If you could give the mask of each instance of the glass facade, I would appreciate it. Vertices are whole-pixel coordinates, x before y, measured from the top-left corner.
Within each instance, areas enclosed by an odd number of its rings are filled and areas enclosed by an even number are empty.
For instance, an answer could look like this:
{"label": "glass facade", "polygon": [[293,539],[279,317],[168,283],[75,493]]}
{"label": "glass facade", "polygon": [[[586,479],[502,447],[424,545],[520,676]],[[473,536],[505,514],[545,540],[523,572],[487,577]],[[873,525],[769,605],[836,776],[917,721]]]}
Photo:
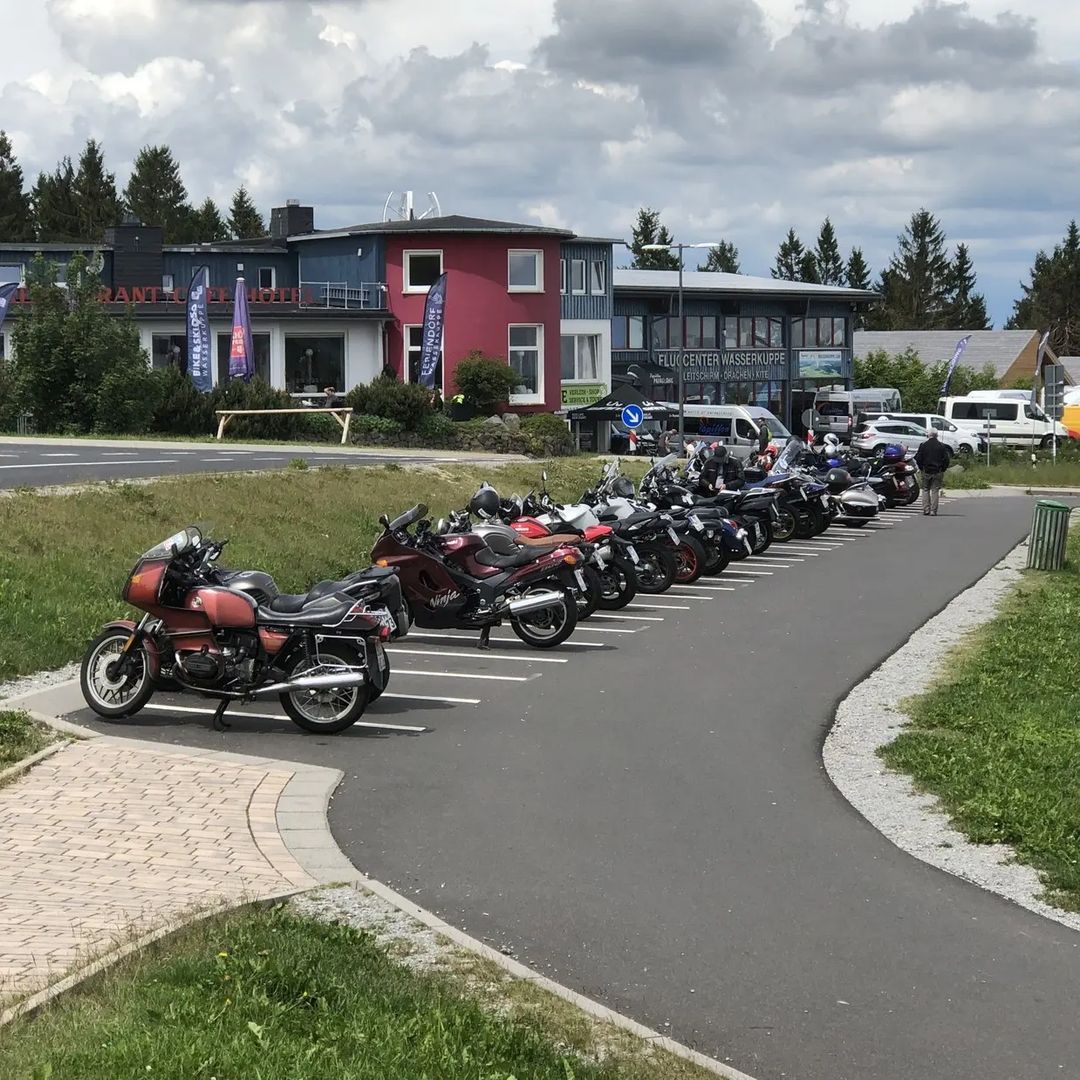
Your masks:
{"label": "glass facade", "polygon": [[[271,335],[267,333],[252,333],[252,340],[255,356],[255,376],[268,383],[270,382],[270,359]],[[231,344],[231,334],[218,333],[217,338],[217,382],[221,384],[229,381],[229,359]]]}
{"label": "glass facade", "polygon": [[286,389],[293,394],[321,392],[326,386],[333,386],[338,390],[345,389],[345,344],[343,335],[307,336],[285,336],[285,373]]}

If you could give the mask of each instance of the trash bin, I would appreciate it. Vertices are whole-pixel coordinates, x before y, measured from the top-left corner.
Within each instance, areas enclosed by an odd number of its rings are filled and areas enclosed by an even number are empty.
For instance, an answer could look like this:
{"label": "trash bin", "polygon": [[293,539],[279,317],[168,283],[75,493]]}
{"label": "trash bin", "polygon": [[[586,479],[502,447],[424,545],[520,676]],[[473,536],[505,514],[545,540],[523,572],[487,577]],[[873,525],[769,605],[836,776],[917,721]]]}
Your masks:
{"label": "trash bin", "polygon": [[1043,570],[1060,570],[1064,564],[1069,529],[1070,507],[1060,502],[1052,500],[1039,500],[1035,506],[1029,545],[1027,567]]}

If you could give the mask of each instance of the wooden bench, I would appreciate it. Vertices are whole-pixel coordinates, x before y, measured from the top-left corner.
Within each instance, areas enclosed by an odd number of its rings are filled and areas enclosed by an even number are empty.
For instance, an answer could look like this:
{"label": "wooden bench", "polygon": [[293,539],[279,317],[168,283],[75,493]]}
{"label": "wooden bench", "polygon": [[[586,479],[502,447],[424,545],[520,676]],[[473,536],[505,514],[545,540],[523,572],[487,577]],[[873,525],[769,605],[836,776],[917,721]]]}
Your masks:
{"label": "wooden bench", "polygon": [[267,415],[328,413],[332,415],[342,429],[341,445],[346,444],[353,412],[353,408],[322,408],[304,407],[302,408],[283,409],[279,408],[247,410],[243,409],[231,410],[214,410],[220,418],[216,439],[221,440],[227,427],[232,418],[236,416]]}

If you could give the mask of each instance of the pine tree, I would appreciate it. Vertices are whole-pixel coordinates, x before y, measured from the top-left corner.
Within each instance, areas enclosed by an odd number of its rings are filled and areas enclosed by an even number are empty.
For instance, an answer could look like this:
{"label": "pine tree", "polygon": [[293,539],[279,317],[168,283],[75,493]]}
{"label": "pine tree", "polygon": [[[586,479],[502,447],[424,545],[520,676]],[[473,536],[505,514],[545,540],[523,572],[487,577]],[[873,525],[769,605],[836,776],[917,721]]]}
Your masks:
{"label": "pine tree", "polygon": [[228,227],[213,199],[208,196],[193,214],[193,238],[195,243],[211,243],[227,239],[229,235]]}
{"label": "pine tree", "polygon": [[801,281],[804,268],[806,250],[792,227],[778,250],[772,272],[773,278],[791,281]]}
{"label": "pine tree", "polygon": [[121,202],[117,193],[115,175],[106,171],[101,146],[91,138],[86,144],[80,158],[74,181],[74,194],[76,202],[80,238],[98,242],[103,241],[105,228],[119,223],[121,214]]}
{"label": "pine tree", "polygon": [[867,290],[871,288],[870,272],[861,249],[857,247],[853,247],[849,256],[845,273],[846,282],[849,288]]}
{"label": "pine tree", "polygon": [[950,270],[950,299],[948,307],[948,328],[960,330],[984,330],[993,328],[989,321],[984,296],[975,292],[976,286],[976,274],[966,244],[959,243]]}
{"label": "pine tree", "polygon": [[817,262],[815,254],[812,250],[807,249],[803,253],[799,266],[799,280],[806,283],[811,283],[815,284],[819,283]]}
{"label": "pine tree", "polygon": [[188,202],[188,194],[181,178],[179,167],[168,146],[144,146],[136,156],[132,173],[124,193],[125,201],[130,211],[144,224],[163,227],[165,243],[183,243],[191,241],[193,232],[193,212]]}
{"label": "pine tree", "polygon": [[237,190],[231,203],[228,223],[231,234],[234,239],[249,239],[261,237],[267,235],[264,222],[245,188],[242,184]]}
{"label": "pine tree", "polygon": [[1014,303],[1014,312],[1005,327],[1012,329],[1050,329],[1050,344],[1057,356],[1080,354],[1080,229],[1074,219],[1069,225],[1063,241],[1048,255],[1043,251],[1037,252],[1031,272],[1029,284],[1022,285],[1023,296]]}
{"label": "pine tree", "polygon": [[814,260],[816,272],[816,280],[822,285],[839,286],[845,284],[845,268],[839,249],[834,228],[830,220],[827,216],[820,229],[814,253]]}
{"label": "pine tree", "polygon": [[0,129],[0,242],[22,242],[33,238],[33,224],[30,200],[23,188],[24,178],[22,170],[15,157],[10,139],[4,131]]}
{"label": "pine tree", "polygon": [[709,249],[708,255],[705,263],[698,266],[698,271],[720,272],[736,274],[740,274],[739,253],[738,248],[731,242],[722,239],[716,246]]}
{"label": "pine tree", "polygon": [[659,211],[644,207],[638,210],[637,221],[632,231],[632,240],[630,248],[634,255],[632,269],[666,270],[679,268],[679,258],[677,252],[667,251],[651,251],[643,250],[647,244],[672,244],[672,238],[666,226],[661,223]]}
{"label": "pine tree", "polygon": [[35,225],[35,238],[40,242],[80,240],[78,206],[74,190],[75,172],[70,158],[65,156],[52,173],[40,173],[30,195]]}
{"label": "pine tree", "polygon": [[879,289],[883,294],[883,300],[874,316],[874,327],[884,329],[923,330],[945,328],[949,320],[949,302],[952,288],[951,265],[946,249],[946,238],[940,222],[927,210],[921,209],[914,213],[904,231],[898,238],[897,250],[880,279]]}

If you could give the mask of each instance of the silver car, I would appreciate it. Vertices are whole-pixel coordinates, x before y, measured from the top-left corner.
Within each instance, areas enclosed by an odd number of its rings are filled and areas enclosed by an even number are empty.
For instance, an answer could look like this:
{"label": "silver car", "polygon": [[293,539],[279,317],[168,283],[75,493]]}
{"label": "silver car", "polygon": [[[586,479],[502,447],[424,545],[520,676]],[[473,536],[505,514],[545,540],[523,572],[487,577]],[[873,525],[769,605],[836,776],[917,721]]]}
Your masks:
{"label": "silver car", "polygon": [[[851,443],[852,448],[862,453],[876,455],[882,453],[887,445],[898,445],[910,452],[914,453],[928,437],[927,430],[914,424],[885,417],[861,423],[854,428]],[[951,448],[947,448],[951,457]]]}

